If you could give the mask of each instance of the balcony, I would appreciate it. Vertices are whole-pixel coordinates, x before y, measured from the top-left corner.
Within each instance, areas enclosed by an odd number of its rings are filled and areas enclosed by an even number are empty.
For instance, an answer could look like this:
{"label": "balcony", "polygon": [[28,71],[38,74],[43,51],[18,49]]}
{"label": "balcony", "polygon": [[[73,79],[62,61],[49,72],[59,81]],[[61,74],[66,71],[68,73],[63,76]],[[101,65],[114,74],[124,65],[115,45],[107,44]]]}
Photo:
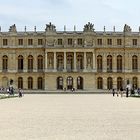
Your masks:
{"label": "balcony", "polygon": [[18,72],[21,73],[23,72],[23,69],[18,69]]}

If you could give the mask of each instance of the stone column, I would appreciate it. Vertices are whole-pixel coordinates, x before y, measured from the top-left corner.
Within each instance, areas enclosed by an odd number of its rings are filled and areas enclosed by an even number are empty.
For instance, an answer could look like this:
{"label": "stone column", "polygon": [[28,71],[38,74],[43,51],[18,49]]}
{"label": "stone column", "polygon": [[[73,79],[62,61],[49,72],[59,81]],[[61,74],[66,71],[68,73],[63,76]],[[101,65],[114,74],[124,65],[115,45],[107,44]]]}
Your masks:
{"label": "stone column", "polygon": [[54,52],[54,71],[56,71],[56,52]]}
{"label": "stone column", "polygon": [[87,69],[87,61],[86,52],[84,52],[84,71],[88,70]]}
{"label": "stone column", "polygon": [[45,65],[45,72],[47,72],[48,66],[48,56],[46,51],[45,54],[45,61],[44,59]]}
{"label": "stone column", "polygon": [[77,69],[76,66],[77,60],[76,56],[76,52],[74,52],[74,71],[78,70]]}
{"label": "stone column", "polygon": [[64,71],[66,71],[66,64],[67,66],[66,59],[67,61],[66,56],[66,52],[64,52]]}
{"label": "stone column", "polygon": [[73,77],[73,88],[77,89],[77,78]]}
{"label": "stone column", "polygon": [[93,52],[93,72],[96,72],[96,61],[95,52]]}

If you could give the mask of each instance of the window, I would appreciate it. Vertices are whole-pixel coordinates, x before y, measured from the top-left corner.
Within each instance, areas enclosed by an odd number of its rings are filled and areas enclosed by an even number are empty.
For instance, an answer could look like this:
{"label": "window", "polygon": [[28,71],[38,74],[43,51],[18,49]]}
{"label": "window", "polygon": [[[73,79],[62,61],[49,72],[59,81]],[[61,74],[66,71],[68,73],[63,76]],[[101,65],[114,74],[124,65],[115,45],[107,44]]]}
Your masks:
{"label": "window", "polygon": [[98,45],[102,45],[102,39],[97,39],[97,43]]}
{"label": "window", "polygon": [[102,56],[100,55],[98,56],[97,57],[97,70],[98,72],[102,72]]}
{"label": "window", "polygon": [[97,80],[97,89],[103,89],[103,78],[101,77],[100,76]]}
{"label": "window", "polygon": [[5,54],[5,56],[3,56],[3,71],[7,71],[8,67],[8,58]]}
{"label": "window", "polygon": [[57,77],[57,89],[63,90],[63,78],[61,77]]}
{"label": "window", "polygon": [[83,78],[79,76],[78,78],[77,76],[77,89],[83,89]]}
{"label": "window", "polygon": [[82,41],[83,43],[82,39],[83,38],[78,38],[78,45],[82,45]]}
{"label": "window", "polygon": [[123,56],[119,55],[117,57],[117,72],[122,72],[122,57]]}
{"label": "window", "polygon": [[28,45],[33,45],[33,39],[28,39]]}
{"label": "window", "polygon": [[138,59],[136,55],[135,54],[132,58],[132,69],[133,71],[137,71],[138,69]]}
{"label": "window", "polygon": [[64,61],[63,55],[59,54],[57,56],[57,69],[58,71],[62,71],[63,69],[63,59]]}
{"label": "window", "polygon": [[108,77],[107,80],[107,89],[109,89],[109,90],[113,88],[113,82],[111,81],[113,81],[111,77]]}
{"label": "window", "polygon": [[70,75],[68,78],[67,76],[67,89],[72,89],[73,87],[73,79]]}
{"label": "window", "polygon": [[117,45],[122,45],[122,39],[117,39]]}
{"label": "window", "polygon": [[118,77],[117,80],[117,89],[119,89],[123,87],[122,82],[123,84],[123,81],[121,77]]}
{"label": "window", "polygon": [[137,89],[138,85],[138,78],[137,77],[133,77],[132,82],[133,89]]}
{"label": "window", "polygon": [[41,55],[39,55],[37,59],[38,61],[38,71],[42,71],[43,69],[43,56]]}
{"label": "window", "polygon": [[28,56],[28,71],[33,71],[33,56],[29,55],[31,56]]}
{"label": "window", "polygon": [[58,45],[62,45],[62,39],[58,39]]}
{"label": "window", "polygon": [[21,72],[23,71],[23,57],[24,56],[20,55],[18,57],[18,71]]}
{"label": "window", "polygon": [[70,37],[68,40],[68,45],[72,45],[72,39]]}
{"label": "window", "polygon": [[38,79],[38,89],[43,89],[43,79],[44,78],[40,77]]}
{"label": "window", "polygon": [[33,79],[34,78],[30,77],[28,79],[28,89],[33,89]]}
{"label": "window", "polygon": [[107,39],[107,45],[112,45],[112,39]]}
{"label": "window", "polygon": [[38,45],[43,45],[43,39],[38,39]]}
{"label": "window", "polygon": [[132,40],[133,46],[137,45],[137,39],[134,39]]}
{"label": "window", "polygon": [[7,46],[8,44],[8,39],[3,39],[3,46]]}
{"label": "window", "polygon": [[23,39],[18,39],[18,45],[21,46],[23,45]]}
{"label": "window", "polygon": [[18,88],[24,89],[23,88],[23,79],[24,78],[20,77],[18,79]]}

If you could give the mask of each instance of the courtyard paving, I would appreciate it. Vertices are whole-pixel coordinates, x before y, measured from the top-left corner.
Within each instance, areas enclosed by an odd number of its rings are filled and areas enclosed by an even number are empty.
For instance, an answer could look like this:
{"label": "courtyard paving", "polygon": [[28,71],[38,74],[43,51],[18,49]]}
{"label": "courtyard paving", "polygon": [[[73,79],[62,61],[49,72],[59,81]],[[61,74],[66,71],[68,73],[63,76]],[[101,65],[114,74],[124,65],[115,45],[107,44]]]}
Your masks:
{"label": "courtyard paving", "polygon": [[106,94],[81,94],[77,95],[75,94],[62,94],[64,95],[56,94],[52,94],[26,95],[22,98],[16,98],[6,99],[0,100],[0,140],[140,140],[140,98],[113,97],[109,94],[105,95]]}

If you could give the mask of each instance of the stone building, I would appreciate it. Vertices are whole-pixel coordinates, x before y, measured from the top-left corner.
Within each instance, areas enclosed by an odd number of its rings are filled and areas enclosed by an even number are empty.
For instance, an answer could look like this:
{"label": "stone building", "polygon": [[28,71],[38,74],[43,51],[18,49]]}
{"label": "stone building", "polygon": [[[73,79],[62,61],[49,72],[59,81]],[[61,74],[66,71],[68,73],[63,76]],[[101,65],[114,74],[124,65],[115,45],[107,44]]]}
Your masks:
{"label": "stone building", "polygon": [[107,89],[125,87],[128,82],[135,88],[140,87],[140,31],[136,32],[132,32],[130,26],[125,25],[122,32],[117,32],[114,27],[113,31],[109,32],[105,30],[105,26],[103,31],[95,31],[94,26],[90,22],[84,26],[83,31],[76,31],[76,27],[74,27],[74,31],[66,31],[66,27],[64,27],[64,31],[56,31],[56,27],[50,23],[46,25],[45,31],[36,31],[36,26],[34,31],[30,32],[26,31],[26,26],[24,32],[18,32],[15,25],[10,26],[9,32],[2,32],[0,28],[0,86],[5,87],[9,86],[11,80],[13,85],[14,84],[16,88],[31,89],[54,90],[70,89],[74,88],[77,90],[84,90]]}

